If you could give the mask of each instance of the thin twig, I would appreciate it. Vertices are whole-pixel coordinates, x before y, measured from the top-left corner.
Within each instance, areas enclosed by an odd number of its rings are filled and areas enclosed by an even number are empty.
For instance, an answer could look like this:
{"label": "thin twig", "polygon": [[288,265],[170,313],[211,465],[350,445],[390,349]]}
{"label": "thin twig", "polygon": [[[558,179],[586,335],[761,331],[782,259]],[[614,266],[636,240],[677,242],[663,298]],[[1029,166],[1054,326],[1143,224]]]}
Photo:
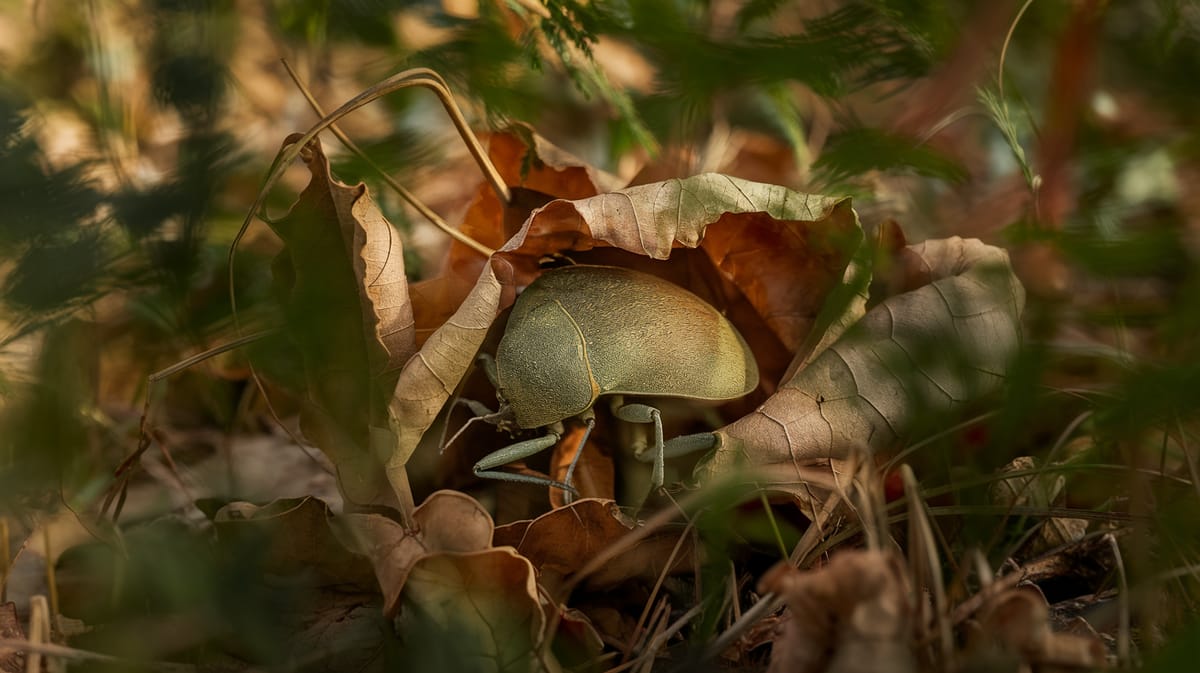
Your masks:
{"label": "thin twig", "polygon": [[654,658],[657,652],[663,648],[668,640],[680,631],[702,611],[702,605],[695,605],[657,635],[647,648],[639,657],[643,664],[643,670],[647,671],[651,670]]}
{"label": "thin twig", "polygon": [[183,360],[151,374],[147,378],[148,382],[154,383],[166,378],[191,367],[198,363],[218,355],[257,341],[273,334],[279,330],[272,328],[241,336],[227,343],[219,345],[188,357]]}
{"label": "thin twig", "polygon": [[[648,616],[660,589],[674,563],[677,556],[688,536],[693,529],[693,523],[689,522],[679,537],[660,573],[635,626],[632,633],[636,634],[640,632]],[[623,653],[622,661],[627,659],[632,649],[632,641]]]}
{"label": "thin twig", "polygon": [[1123,668],[1128,669],[1131,663],[1130,654],[1131,650],[1130,617],[1130,600],[1126,573],[1122,554],[1115,536],[1110,533],[1105,536],[1112,549],[1119,586],[1119,590],[1117,598],[1118,616],[1117,656],[1119,665]]}
{"label": "thin twig", "polygon": [[148,669],[176,673],[190,673],[199,669],[192,665],[166,662],[143,662],[120,658],[104,654],[73,648],[52,643],[36,643],[28,640],[14,639],[0,639],[0,648],[8,649],[74,661],[92,661],[119,664],[126,670]]}
{"label": "thin twig", "polygon": [[51,545],[50,525],[45,522],[42,526],[43,550],[46,563],[46,578],[49,596],[49,610],[50,619],[54,619],[59,612],[58,588],[55,567],[55,555]]}

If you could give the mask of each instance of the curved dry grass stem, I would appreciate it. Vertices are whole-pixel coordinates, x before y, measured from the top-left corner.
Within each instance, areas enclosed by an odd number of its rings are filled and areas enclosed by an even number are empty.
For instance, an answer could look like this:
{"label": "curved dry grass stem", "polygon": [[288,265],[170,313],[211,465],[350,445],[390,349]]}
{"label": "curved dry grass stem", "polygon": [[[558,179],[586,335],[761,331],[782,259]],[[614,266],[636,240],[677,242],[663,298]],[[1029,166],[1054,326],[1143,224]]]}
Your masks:
{"label": "curved dry grass stem", "polygon": [[414,68],[389,77],[355,96],[332,112],[326,115],[296,140],[280,150],[273,162],[255,200],[231,243],[228,258],[231,306],[235,327],[240,334],[240,322],[237,311],[234,264],[237,248],[254,218],[262,215],[267,195],[279,181],[287,168],[317,135],[351,112],[385,95],[408,87],[421,86],[429,89],[437,95],[476,162],[503,203],[511,202],[511,192],[468,125],[444,80],[434,71],[427,68]]}
{"label": "curved dry grass stem", "polygon": [[1026,0],[1011,23],[1002,46],[998,61],[997,83],[999,96],[1000,100],[1003,101],[1004,92],[1003,75],[1007,52],[1017,26],[1025,13],[1031,5],[1034,0]]}
{"label": "curved dry grass stem", "polygon": [[[434,211],[411,192],[401,185],[370,157],[334,123],[328,128],[342,144],[361,159],[371,168],[377,172],[389,187],[393,189],[400,197],[435,226],[452,238],[469,247],[486,257],[490,257],[495,251],[449,225]],[[315,113],[323,118],[328,115],[286,59],[282,59],[282,64],[290,77]]]}

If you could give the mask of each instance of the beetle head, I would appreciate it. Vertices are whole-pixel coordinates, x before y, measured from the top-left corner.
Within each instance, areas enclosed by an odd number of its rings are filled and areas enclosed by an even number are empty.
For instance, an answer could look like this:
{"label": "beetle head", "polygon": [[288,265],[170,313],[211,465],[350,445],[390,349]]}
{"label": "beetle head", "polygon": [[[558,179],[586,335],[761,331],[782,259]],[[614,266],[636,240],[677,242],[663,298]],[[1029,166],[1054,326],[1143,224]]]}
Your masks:
{"label": "beetle head", "polygon": [[496,412],[489,414],[482,418],[483,421],[493,425],[502,430],[511,433],[517,432],[520,428],[516,421],[516,418],[511,406],[498,391],[497,396],[500,405]]}

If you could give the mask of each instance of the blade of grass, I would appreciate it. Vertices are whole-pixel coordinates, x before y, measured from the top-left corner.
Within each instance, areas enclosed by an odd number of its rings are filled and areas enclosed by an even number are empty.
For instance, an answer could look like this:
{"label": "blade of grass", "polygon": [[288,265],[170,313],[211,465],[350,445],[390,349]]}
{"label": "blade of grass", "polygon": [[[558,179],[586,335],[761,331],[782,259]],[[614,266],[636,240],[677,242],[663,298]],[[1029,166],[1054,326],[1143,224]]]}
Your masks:
{"label": "blade of grass", "polygon": [[915,585],[920,586],[922,574],[933,599],[933,613],[930,617],[936,625],[943,667],[954,670],[954,643],[948,615],[948,608],[935,537],[914,472],[909,465],[903,463],[900,467],[909,515],[909,540],[912,546],[909,553],[910,567]]}

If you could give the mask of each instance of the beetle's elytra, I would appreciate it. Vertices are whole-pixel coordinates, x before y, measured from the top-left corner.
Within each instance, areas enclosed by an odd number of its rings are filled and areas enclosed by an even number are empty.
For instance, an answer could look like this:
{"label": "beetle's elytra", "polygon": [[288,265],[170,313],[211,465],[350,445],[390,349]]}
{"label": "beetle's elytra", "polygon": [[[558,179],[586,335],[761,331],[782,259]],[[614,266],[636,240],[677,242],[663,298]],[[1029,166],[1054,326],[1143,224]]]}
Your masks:
{"label": "beetle's elytra", "polygon": [[[712,447],[712,433],[679,437],[665,443],[659,409],[640,403],[625,404],[618,396],[669,397],[719,401],[737,398],[757,388],[759,377],[756,361],[743,338],[716,309],[685,289],[651,275],[619,267],[579,265],[546,271],[517,298],[495,357],[494,382],[504,406],[495,416],[509,416],[521,429],[547,428],[543,436],[514,443],[487,455],[474,465],[474,473],[481,477],[548,485],[574,493],[570,478],[595,420],[590,410],[600,396],[613,395],[615,417],[628,422],[654,425],[653,445],[638,450],[637,458],[654,464],[651,480],[653,488],[663,485],[664,457]],[[496,469],[554,446],[563,434],[562,420],[578,415],[588,428],[562,481]]]}
{"label": "beetle's elytra", "polygon": [[758,367],[744,339],[715,308],[681,287],[649,274],[619,267],[579,265],[545,271],[517,300],[496,356],[497,376],[501,395],[511,407],[518,425],[526,429],[543,426],[584,412],[602,395],[664,396],[706,400],[726,400],[742,396],[758,386]]}

